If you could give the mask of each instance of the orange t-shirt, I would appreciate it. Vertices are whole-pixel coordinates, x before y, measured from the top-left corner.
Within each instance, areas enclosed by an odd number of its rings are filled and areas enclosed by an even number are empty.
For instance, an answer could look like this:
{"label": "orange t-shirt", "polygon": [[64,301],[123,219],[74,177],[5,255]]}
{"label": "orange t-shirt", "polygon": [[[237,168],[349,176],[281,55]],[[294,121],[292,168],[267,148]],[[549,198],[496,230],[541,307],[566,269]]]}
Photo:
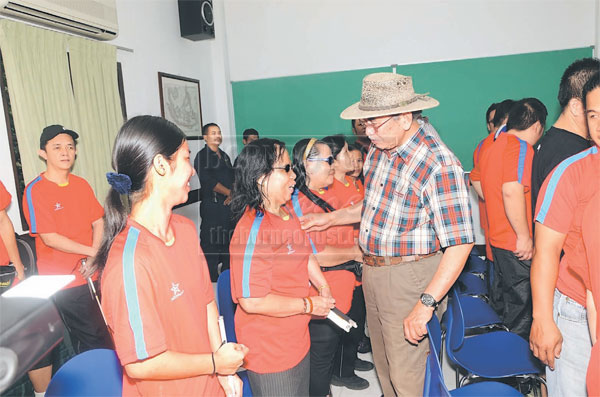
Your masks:
{"label": "orange t-shirt", "polygon": [[[102,278],[102,306],[108,323],[113,332],[117,354],[122,365],[150,358],[168,350],[191,354],[208,354],[212,352],[207,327],[207,305],[215,299],[205,259],[200,247],[195,225],[189,220],[179,215],[172,215],[170,223],[175,235],[174,244],[169,246],[130,218],[125,228],[115,239],[110,250]],[[206,375],[174,380],[133,380],[123,370],[123,395],[202,396],[225,395],[215,375]]]}
{"label": "orange t-shirt", "polygon": [[69,174],[69,183],[65,186],[61,186],[45,178],[44,172],[27,185],[23,199],[23,208],[26,219],[30,227],[30,235],[36,237],[37,268],[40,275],[63,275],[72,274],[76,277],[74,281],[68,285],[69,288],[85,284],[86,280],[82,277],[78,269],[78,261],[86,256],[63,252],[45,245],[38,234],[43,233],[56,233],[64,236],[78,243],[88,246],[92,246],[92,223],[103,216],[103,209],[97,200],[91,187],[84,179],[73,174]]}
{"label": "orange t-shirt", "polygon": [[[277,216],[248,209],[240,219],[234,231],[230,245],[230,258],[232,297],[236,304],[240,298],[257,298],[272,294],[290,297],[302,298],[309,295],[308,261],[312,251],[308,238],[291,208],[283,208],[291,215],[285,220]],[[273,373],[287,370],[297,365],[309,352],[310,340],[308,326],[311,316],[303,314],[299,314],[286,317],[275,317],[258,314],[248,314],[239,305],[235,314],[235,326],[238,342],[246,345],[250,349],[245,358],[245,368],[258,373]]]}
{"label": "orange t-shirt", "polygon": [[558,277],[556,286],[561,292],[582,305],[586,305],[585,288],[581,279],[568,269],[569,265],[578,267],[577,261],[581,240],[581,224],[583,216],[583,209],[596,192],[600,190],[598,175],[600,175],[600,156],[598,147],[594,146],[588,149],[570,157],[559,164],[546,179],[540,191],[536,206],[536,221],[558,232],[566,235],[563,247],[564,254],[560,261]]}
{"label": "orange t-shirt", "polygon": [[[480,142],[473,153],[473,164],[474,166],[469,176],[471,182],[479,181],[481,180],[480,159],[483,154],[487,151],[494,141],[494,134],[490,134]],[[485,208],[485,202],[479,198],[478,202],[480,225],[484,233],[486,249],[486,256],[489,260],[493,260],[491,248],[489,241],[489,228],[487,216]]]}
{"label": "orange t-shirt", "polygon": [[[600,191],[598,191],[587,204],[583,211],[582,223],[581,227],[582,237],[580,248],[576,251],[579,255],[569,262],[569,270],[575,273],[582,279],[586,289],[592,291],[595,306],[597,311],[600,306],[600,196]],[[600,343],[595,343],[592,350],[587,372],[587,377],[586,381],[589,396],[600,396],[600,379],[598,375],[600,372]],[[600,316],[597,316],[596,329],[596,339],[600,340]],[[600,183],[600,171],[596,177],[596,183]]]}
{"label": "orange t-shirt", "polygon": [[[351,271],[344,270],[322,272],[331,290],[332,295],[336,301],[336,307],[345,314],[350,310],[356,277]],[[354,230],[352,226],[348,225],[331,227],[324,231],[310,232],[309,236],[314,243],[319,245],[315,247],[317,253],[321,251],[328,245],[333,247],[346,248],[350,249],[355,245]],[[315,204],[302,193],[298,192],[297,197],[295,192],[292,198],[293,207],[298,216],[310,213],[324,213],[323,209]],[[311,191],[324,200],[336,209],[343,208],[334,204],[343,201],[344,196],[337,196],[335,189],[327,189],[329,190]],[[301,211],[297,211],[296,198]],[[344,192],[340,188],[337,193]],[[346,188],[340,183],[344,190]]]}
{"label": "orange t-shirt", "polygon": [[[0,180],[0,210],[6,210],[10,204],[11,200],[11,196],[6,189],[2,182]],[[6,247],[1,237],[0,240],[0,266],[4,266],[8,265],[10,261]]]}
{"label": "orange t-shirt", "polygon": [[503,183],[516,182],[524,186],[527,223],[530,236],[532,227],[531,200],[531,169],[534,153],[533,148],[526,142],[511,134],[501,134],[480,159],[481,173],[481,183],[485,198],[485,206],[489,227],[489,241],[492,246],[511,251],[516,250],[516,235],[505,213],[502,191]]}

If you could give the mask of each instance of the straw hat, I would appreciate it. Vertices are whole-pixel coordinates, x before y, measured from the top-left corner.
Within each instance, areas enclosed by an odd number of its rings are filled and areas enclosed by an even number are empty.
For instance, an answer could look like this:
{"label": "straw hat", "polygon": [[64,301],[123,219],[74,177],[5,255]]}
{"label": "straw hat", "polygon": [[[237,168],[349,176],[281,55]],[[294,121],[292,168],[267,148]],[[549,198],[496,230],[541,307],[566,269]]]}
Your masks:
{"label": "straw hat", "polygon": [[366,76],[363,80],[361,98],[360,102],[354,104],[344,110],[340,116],[343,119],[359,119],[383,116],[428,109],[439,105],[438,101],[424,94],[415,94],[412,82],[412,77],[391,73],[374,73]]}

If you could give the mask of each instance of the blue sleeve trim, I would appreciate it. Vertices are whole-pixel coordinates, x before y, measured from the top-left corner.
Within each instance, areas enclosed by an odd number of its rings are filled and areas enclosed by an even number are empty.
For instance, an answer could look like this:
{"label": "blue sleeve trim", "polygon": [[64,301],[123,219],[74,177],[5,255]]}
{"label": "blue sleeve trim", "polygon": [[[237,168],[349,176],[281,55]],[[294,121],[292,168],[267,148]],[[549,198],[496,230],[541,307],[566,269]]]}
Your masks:
{"label": "blue sleeve trim", "polygon": [[29,185],[26,190],[26,196],[28,207],[30,218],[30,232],[33,234],[37,233],[37,224],[36,219],[35,208],[33,204],[32,192],[33,186],[41,180],[41,176],[36,177]]}
{"label": "blue sleeve trim", "polygon": [[243,298],[251,298],[250,289],[250,275],[252,260],[253,255],[261,223],[264,218],[263,214],[257,212],[257,214],[253,222],[244,253],[243,266],[242,288],[242,292]]}
{"label": "blue sleeve trim", "polygon": [[133,332],[136,354],[138,359],[142,360],[149,357],[146,347],[144,335],[143,324],[140,308],[135,271],[135,252],[140,231],[134,227],[130,227],[128,233],[122,257],[123,265],[123,278],[126,302],[129,318],[130,326]]}
{"label": "blue sleeve trim", "polygon": [[518,166],[518,182],[522,185],[522,181],[524,172],[525,162],[527,151],[527,143],[519,138],[520,147],[519,151]]}
{"label": "blue sleeve trim", "polygon": [[549,209],[557,186],[563,174],[569,166],[580,160],[581,160],[589,155],[598,153],[598,149],[595,146],[591,148],[570,157],[560,163],[552,173],[549,181],[547,187],[540,210],[535,220],[543,225]]}

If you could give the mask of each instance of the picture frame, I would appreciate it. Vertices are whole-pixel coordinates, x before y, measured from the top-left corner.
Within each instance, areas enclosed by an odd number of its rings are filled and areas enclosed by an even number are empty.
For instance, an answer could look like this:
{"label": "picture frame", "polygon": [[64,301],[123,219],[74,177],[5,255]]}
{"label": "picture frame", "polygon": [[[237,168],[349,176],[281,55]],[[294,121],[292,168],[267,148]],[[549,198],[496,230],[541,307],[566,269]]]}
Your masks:
{"label": "picture frame", "polygon": [[186,135],[188,140],[202,140],[202,117],[201,106],[200,85],[198,80],[190,78],[159,72],[158,76],[161,116],[177,125]]}

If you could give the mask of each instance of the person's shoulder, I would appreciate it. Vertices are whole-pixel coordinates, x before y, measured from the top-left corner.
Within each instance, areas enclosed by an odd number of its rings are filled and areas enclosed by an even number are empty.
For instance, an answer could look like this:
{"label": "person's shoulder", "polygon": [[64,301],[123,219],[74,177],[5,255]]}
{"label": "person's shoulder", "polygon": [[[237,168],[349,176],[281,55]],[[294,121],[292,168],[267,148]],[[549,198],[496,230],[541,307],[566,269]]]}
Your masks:
{"label": "person's shoulder", "polygon": [[89,183],[86,179],[75,174],[70,173],[69,178],[69,183],[75,185],[75,186],[88,187],[92,188],[91,187]]}
{"label": "person's shoulder", "polygon": [[27,184],[25,188],[25,192],[24,196],[30,199],[37,197],[39,191],[43,191],[44,188],[47,187],[48,182],[41,176],[43,175],[39,175],[36,177]]}
{"label": "person's shoulder", "polygon": [[455,166],[462,167],[462,165],[456,156],[441,139],[430,134],[425,134],[423,141],[428,150],[427,157],[433,168],[441,168]]}
{"label": "person's shoulder", "polygon": [[560,181],[575,181],[579,176],[583,176],[588,172],[593,172],[594,168],[590,166],[592,162],[597,161],[600,159],[597,145],[569,157],[558,164],[554,169],[551,175],[549,183],[554,185]]}

